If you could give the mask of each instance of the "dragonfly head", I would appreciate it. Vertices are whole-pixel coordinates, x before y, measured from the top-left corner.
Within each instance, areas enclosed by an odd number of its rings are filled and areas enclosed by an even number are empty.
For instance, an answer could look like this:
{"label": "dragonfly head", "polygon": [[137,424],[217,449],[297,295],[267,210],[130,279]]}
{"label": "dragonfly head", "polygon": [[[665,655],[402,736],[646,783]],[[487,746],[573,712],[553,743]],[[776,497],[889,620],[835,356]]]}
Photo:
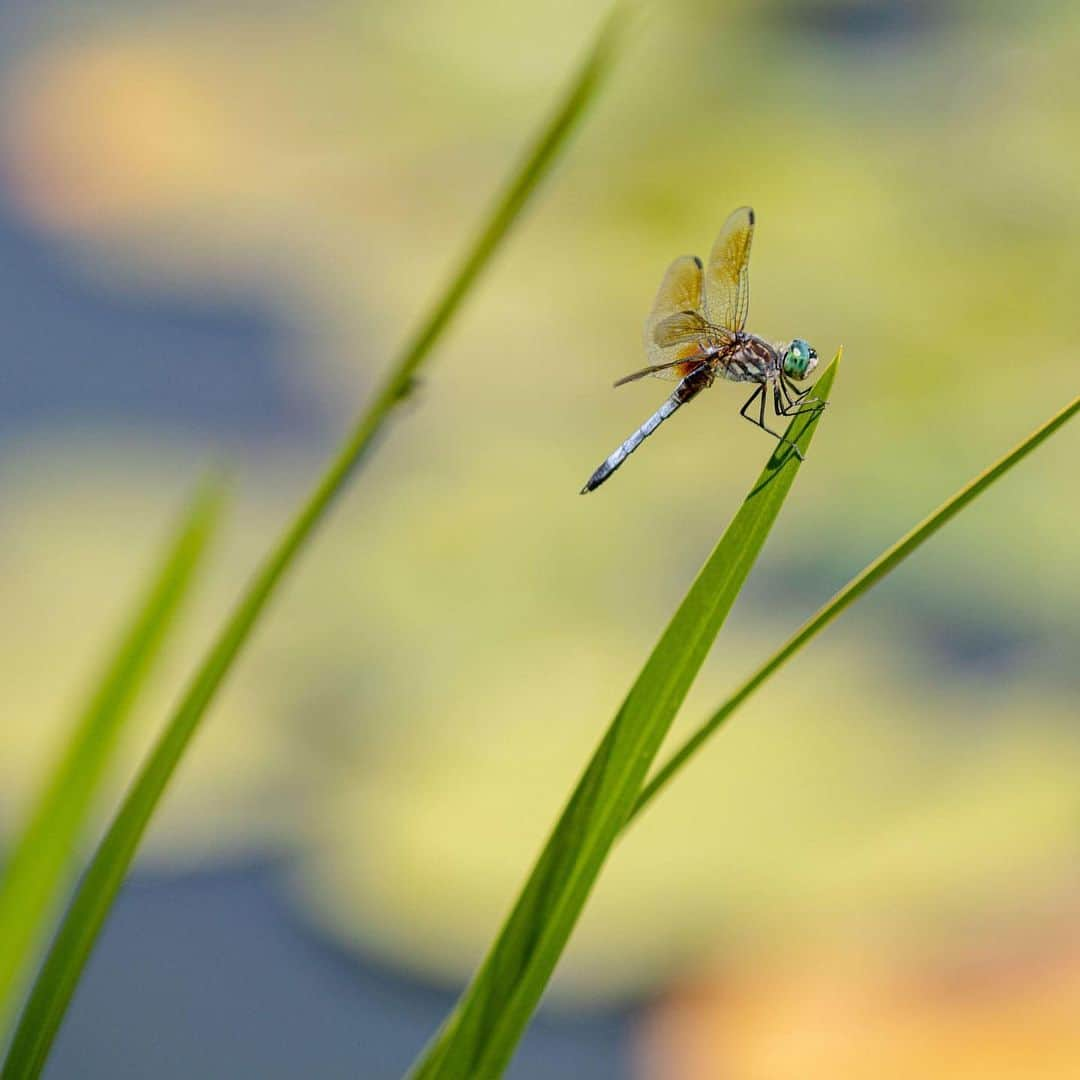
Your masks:
{"label": "dragonfly head", "polygon": [[787,346],[783,361],[783,370],[786,375],[797,380],[805,379],[817,366],[818,355],[812,346],[803,339],[795,339]]}

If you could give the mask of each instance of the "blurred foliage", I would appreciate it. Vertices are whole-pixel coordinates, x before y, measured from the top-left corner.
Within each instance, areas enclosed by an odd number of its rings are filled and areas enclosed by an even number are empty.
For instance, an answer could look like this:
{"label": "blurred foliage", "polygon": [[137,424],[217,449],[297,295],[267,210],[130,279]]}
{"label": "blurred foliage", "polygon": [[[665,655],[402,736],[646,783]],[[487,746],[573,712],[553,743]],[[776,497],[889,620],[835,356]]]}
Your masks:
{"label": "blurred foliage", "polygon": [[[14,826],[69,733],[72,708],[97,675],[103,650],[112,642],[160,549],[161,524],[180,500],[194,468],[190,448],[164,445],[133,447],[124,469],[116,470],[120,440],[108,444],[54,442],[32,448],[25,460],[0,471],[0,484],[8,494],[6,514],[0,524],[0,566],[8,609],[20,618],[0,620],[0,649],[13,676],[5,684],[5,723],[0,731],[0,821]],[[286,808],[266,797],[269,791],[280,793],[285,783],[301,785],[303,765],[268,700],[254,700],[250,686],[226,694],[220,722],[200,746],[182,785],[151,831],[150,851],[193,855],[247,849],[254,843],[278,848],[290,820]],[[228,583],[248,565],[273,514],[247,500],[241,543],[233,539],[208,573],[210,601],[200,595],[175,636],[178,643],[158,662],[162,674],[148,686],[131,727],[138,729],[122,757],[126,764],[105,783],[113,798],[117,797],[160,726],[160,719],[211,629],[220,621]],[[105,490],[97,478],[116,469]]]}
{"label": "blurred foliage", "polygon": [[0,1030],[6,1029],[7,1016],[18,996],[17,987],[37,946],[43,942],[79,868],[79,847],[101,786],[134,705],[190,589],[221,514],[225,494],[220,476],[207,477],[191,500],[183,518],[174,528],[166,555],[109,655],[88,697],[17,834],[0,869]]}
{"label": "blurred foliage", "polygon": [[[824,355],[846,345],[844,397],[800,479],[800,490],[686,711],[688,727],[843,579],[1075,392],[1080,205],[1075,192],[1080,10],[1062,3],[1029,15],[998,5],[933,5],[901,33],[854,36],[812,12],[872,5],[708,4],[654,6],[631,58],[550,192],[508,249],[370,470],[366,494],[342,506],[229,688],[154,832],[160,852],[300,843],[298,890],[334,933],[417,969],[460,978],[498,922],[579,764],[736,500],[763,446],[723,386],[681,415],[593,501],[575,494],[588,469],[656,405],[657,384],[609,392],[611,379],[639,365],[639,327],[663,266],[681,251],[704,253],[725,213],[743,201],[758,208],[750,324],[764,335],[808,337]],[[341,0],[250,11],[244,4],[134,9],[45,23],[5,70],[3,166],[11,199],[106,289],[203,297],[262,289],[298,328],[293,379],[319,392],[342,423],[441,280],[499,170],[596,22],[601,4],[501,5],[492,0],[415,0],[391,7]],[[1008,479],[774,685],[622,843],[568,956],[564,981],[582,991],[625,992],[675,969],[707,939],[822,933],[859,917],[927,929],[962,912],[998,909],[1067,877],[1077,850],[1075,694],[1080,595],[1074,432],[1067,432],[1019,478]],[[149,433],[98,431],[85,419],[40,433],[5,470],[0,579],[11,617],[0,622],[10,672],[0,743],[0,798],[9,813],[63,728],[56,726],[96,659],[94,632],[123,610],[109,583],[143,553],[201,449]],[[202,641],[314,464],[309,447],[249,447],[242,531],[188,640]],[[195,648],[181,652],[145,718],[160,719]]]}

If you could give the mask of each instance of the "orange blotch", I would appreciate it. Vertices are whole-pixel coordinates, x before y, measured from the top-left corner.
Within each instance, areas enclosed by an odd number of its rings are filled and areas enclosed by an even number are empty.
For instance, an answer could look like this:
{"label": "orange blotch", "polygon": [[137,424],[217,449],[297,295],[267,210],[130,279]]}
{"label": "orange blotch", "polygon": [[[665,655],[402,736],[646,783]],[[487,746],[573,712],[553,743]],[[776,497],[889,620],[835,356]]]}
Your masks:
{"label": "orange blotch", "polygon": [[187,203],[205,189],[208,178],[219,171],[223,136],[218,113],[203,87],[172,56],[141,41],[120,41],[111,43],[55,48],[33,57],[16,73],[5,94],[2,138],[9,185],[25,214],[49,228],[80,231],[134,224]]}

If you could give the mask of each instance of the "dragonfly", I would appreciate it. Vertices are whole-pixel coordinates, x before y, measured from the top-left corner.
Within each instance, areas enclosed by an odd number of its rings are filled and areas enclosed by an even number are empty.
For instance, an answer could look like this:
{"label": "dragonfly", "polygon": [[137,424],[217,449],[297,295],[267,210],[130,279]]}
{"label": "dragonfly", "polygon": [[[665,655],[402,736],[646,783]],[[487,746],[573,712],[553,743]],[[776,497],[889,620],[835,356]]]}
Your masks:
{"label": "dragonfly", "polygon": [[745,330],[749,304],[748,265],[755,223],[754,209],[745,205],[732,212],[718,234],[706,268],[697,256],[682,256],[673,261],[664,276],[644,328],[644,346],[650,365],[616,381],[616,387],[650,376],[678,381],[669,398],[594,471],[580,493],[587,493],[602,485],[665,420],[720,378],[754,385],[753,392],[740,411],[740,415],[791,449],[801,462],[804,458],[798,447],[766,424],[766,410],[770,400],[776,417],[786,419],[822,408],[827,403],[808,396],[811,388],[799,389],[794,383],[803,381],[817,368],[817,352],[802,338],[775,344]]}

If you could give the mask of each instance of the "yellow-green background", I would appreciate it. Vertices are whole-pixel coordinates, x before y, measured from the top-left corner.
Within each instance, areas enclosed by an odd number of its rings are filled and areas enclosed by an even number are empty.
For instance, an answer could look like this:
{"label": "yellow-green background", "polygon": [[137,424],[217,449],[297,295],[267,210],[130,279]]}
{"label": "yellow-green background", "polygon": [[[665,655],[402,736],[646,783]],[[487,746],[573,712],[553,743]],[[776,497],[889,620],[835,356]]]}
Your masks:
{"label": "yellow-green background", "polygon": [[[673,421],[599,494],[578,498],[581,481],[667,391],[649,381],[612,393],[611,380],[640,365],[640,323],[669,258],[706,249],[727,212],[744,201],[757,208],[750,328],[771,338],[806,336],[824,356],[846,347],[832,406],[780,524],[684,711],[694,723],[843,580],[1078,390],[1080,12],[1074,5],[699,3],[649,6],[601,102],[426,370],[420,391],[334,513],[227,686],[148,840],[147,859],[180,866],[284,850],[295,856],[293,903],[337,938],[400,969],[451,982],[465,975],[497,925],[567,790],[672,609],[770,448],[738,415],[739,392],[720,385]],[[255,297],[281,320],[276,361],[296,399],[315,403],[325,423],[316,439],[214,437],[88,414],[52,418],[7,439],[0,469],[1,821],[13,823],[151,561],[182,494],[212,455],[234,459],[237,508],[194,617],[143,712],[144,746],[200,644],[449,270],[499,182],[579,56],[604,6],[424,0],[393,4],[315,3],[46,6],[20,20],[1,67],[5,200],[93,288],[138,299]],[[1024,927],[1047,903],[1074,910],[1080,839],[1078,433],[1067,429],[825,635],[746,708],[618,848],[562,968],[558,986],[570,1004],[662,990],[714,952],[736,972],[794,948],[841,949],[861,940],[932,965],[960,926]]]}

